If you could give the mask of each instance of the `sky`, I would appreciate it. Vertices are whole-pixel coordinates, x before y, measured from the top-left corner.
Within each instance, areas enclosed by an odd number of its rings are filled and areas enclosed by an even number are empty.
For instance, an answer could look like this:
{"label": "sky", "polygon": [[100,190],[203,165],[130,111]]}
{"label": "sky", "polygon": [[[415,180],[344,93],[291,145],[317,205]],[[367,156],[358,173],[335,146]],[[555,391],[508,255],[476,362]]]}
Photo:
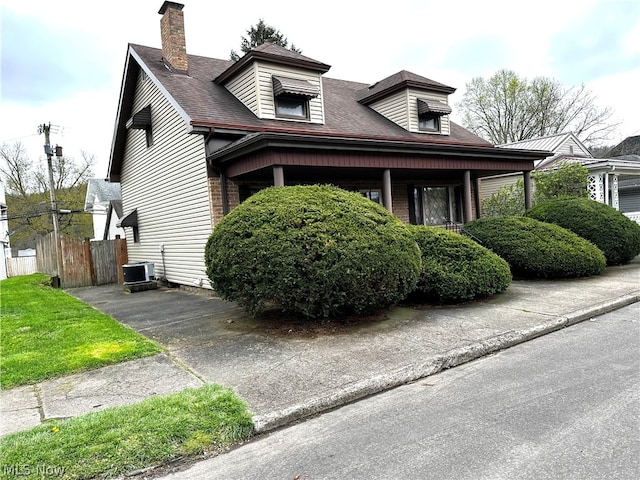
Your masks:
{"label": "sky", "polygon": [[[404,69],[458,89],[450,98],[453,121],[459,122],[454,105],[462,99],[466,85],[475,77],[489,77],[501,69],[509,69],[526,78],[545,76],[554,78],[567,87],[585,85],[595,96],[598,107],[611,107],[620,125],[611,145],[640,132],[640,0],[583,0],[579,1],[543,0],[528,2],[493,0],[396,0],[392,2],[329,0],[302,3],[256,0],[229,1],[183,0],[187,53],[228,60],[231,49],[240,52],[240,43],[247,30],[261,19],[284,34],[306,56],[332,66],[324,76],[371,84]],[[163,0],[111,0],[100,2],[73,0],[0,0],[0,144],[21,141],[32,159],[44,159],[44,136],[37,133],[39,125],[52,123],[51,143],[63,146],[65,156],[80,159],[84,152],[95,157],[94,177],[106,177],[128,42],[160,48],[160,10]]]}

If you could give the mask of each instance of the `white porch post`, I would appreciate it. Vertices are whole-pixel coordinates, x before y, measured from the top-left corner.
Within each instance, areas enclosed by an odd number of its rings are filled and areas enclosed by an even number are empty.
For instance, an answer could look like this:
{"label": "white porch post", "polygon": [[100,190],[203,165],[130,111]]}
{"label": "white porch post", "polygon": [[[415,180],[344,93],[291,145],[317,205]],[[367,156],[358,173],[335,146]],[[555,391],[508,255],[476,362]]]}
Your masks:
{"label": "white porch post", "polygon": [[617,174],[612,174],[611,195],[611,199],[612,201],[611,206],[617,210],[619,211],[620,207],[619,206],[619,199],[618,182],[619,178]]}
{"label": "white porch post", "polygon": [[284,186],[284,178],[283,167],[281,166],[274,166],[273,168],[274,186]]}
{"label": "white porch post", "polygon": [[608,205],[609,203],[609,174],[605,172],[604,177],[604,204]]}
{"label": "white porch post", "polygon": [[385,207],[388,211],[393,212],[391,182],[390,169],[385,169],[383,172],[383,203]]}

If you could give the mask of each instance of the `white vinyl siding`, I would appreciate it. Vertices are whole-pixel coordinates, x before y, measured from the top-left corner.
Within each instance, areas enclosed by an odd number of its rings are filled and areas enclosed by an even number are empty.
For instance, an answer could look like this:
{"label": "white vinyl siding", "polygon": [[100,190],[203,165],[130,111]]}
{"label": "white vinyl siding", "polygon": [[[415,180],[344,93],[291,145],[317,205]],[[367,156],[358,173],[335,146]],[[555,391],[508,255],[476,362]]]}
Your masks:
{"label": "white vinyl siding", "polygon": [[285,121],[307,121],[311,123],[324,124],[323,96],[321,76],[316,73],[298,69],[288,68],[273,64],[261,63],[256,63],[258,87],[258,94],[260,106],[260,118],[269,119],[276,119],[272,76],[282,76],[307,81],[314,85],[318,86],[321,94],[317,97],[309,99],[309,120],[282,120]]}
{"label": "white vinyl siding", "polygon": [[[447,95],[413,89],[406,89],[384,98],[371,104],[370,107],[388,119],[409,131],[417,133],[426,133],[419,129],[418,108],[418,99],[435,100],[447,104]],[[450,135],[450,130],[449,115],[442,115],[440,118],[440,132],[428,132],[432,134]]]}
{"label": "white vinyl siding", "polygon": [[[420,132],[418,121],[418,99],[432,100],[441,102],[447,105],[447,96],[444,94],[439,94],[432,92],[428,92],[412,89],[408,89],[409,123],[409,130],[413,132]],[[442,115],[440,118],[440,132],[428,132],[434,134],[449,135],[450,133],[449,115]]]}
{"label": "white vinyl siding", "polygon": [[[154,263],[156,276],[166,275],[167,281],[188,285],[210,287],[205,271],[204,258],[204,247],[212,230],[204,145],[201,135],[188,134],[184,120],[150,80],[143,81],[141,76],[137,84],[133,113],[151,104],[153,145],[147,149],[144,130],[128,130],[127,139],[121,175],[121,185],[124,214],[137,208],[139,242],[135,244],[132,236],[127,228],[127,243],[130,262],[147,261]],[[159,249],[164,244],[164,261]]]}
{"label": "white vinyl siding", "polygon": [[225,87],[259,118],[261,115],[260,108],[260,104],[258,100],[257,77],[257,72],[254,64],[244,70],[226,84]]}
{"label": "white vinyl siding", "polygon": [[510,185],[514,185],[519,179],[523,179],[523,174],[509,174],[480,178],[480,196],[481,200],[488,199],[490,197],[504,186]]}
{"label": "white vinyl siding", "polygon": [[553,152],[559,154],[571,155],[580,156],[586,156],[591,157],[591,153],[580,143],[575,141],[572,137],[568,137],[566,141],[561,144],[558,149]]}
{"label": "white vinyl siding", "polygon": [[377,112],[406,130],[409,130],[409,114],[408,95],[406,90],[403,90],[376,102],[372,103],[370,107]]}
{"label": "white vinyl siding", "polygon": [[309,120],[292,119],[279,119],[285,121],[301,121],[320,124],[324,124],[324,114],[321,76],[317,73],[294,68],[288,68],[273,64],[261,62],[255,62],[226,83],[225,87],[260,119],[276,119],[272,77],[273,75],[305,80],[320,88],[320,96],[309,99]]}

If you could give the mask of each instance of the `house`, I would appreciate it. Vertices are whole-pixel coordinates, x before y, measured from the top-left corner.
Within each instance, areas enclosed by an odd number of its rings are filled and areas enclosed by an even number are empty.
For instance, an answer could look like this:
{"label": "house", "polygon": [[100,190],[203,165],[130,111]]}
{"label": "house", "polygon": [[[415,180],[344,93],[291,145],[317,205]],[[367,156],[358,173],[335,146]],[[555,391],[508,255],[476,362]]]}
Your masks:
{"label": "house", "polygon": [[519,172],[527,178],[535,163],[549,155],[547,151],[497,148],[451,121],[448,98],[456,89],[411,72],[400,71],[372,85],[327,77],[330,65],[269,43],[255,48],[236,62],[186,54],[183,4],[165,1],[160,9],[162,49],[130,44],[127,51],[109,165],[109,181],[120,182],[124,216],[118,224],[125,228],[130,261],[154,262],[157,275],[177,284],[209,287],[203,258],[205,244],[215,225],[232,209],[262,187],[312,183],[329,183],[358,192],[381,204],[405,222],[439,225],[471,221],[479,212],[478,180],[485,176]]}
{"label": "house", "polygon": [[[634,221],[640,223],[640,156],[631,154],[601,159],[593,158],[592,154],[573,133],[562,133],[555,135],[547,136],[508,144],[500,145],[501,148],[516,149],[543,149],[551,151],[554,155],[536,164],[535,171],[542,171],[555,168],[562,162],[576,162],[585,166],[589,173],[587,186],[590,198],[609,205],[622,212]],[[510,174],[491,178],[483,179],[481,198],[488,198],[503,185],[515,182],[517,175]],[[629,137],[609,152],[622,151],[628,151],[634,144],[633,137]]]}
{"label": "house", "polygon": [[113,183],[103,179],[89,179],[87,189],[84,208],[84,211],[92,213],[94,233],[93,240],[108,240],[116,238],[119,234],[120,238],[125,238],[125,230],[116,226],[123,214],[120,187],[119,183]]}

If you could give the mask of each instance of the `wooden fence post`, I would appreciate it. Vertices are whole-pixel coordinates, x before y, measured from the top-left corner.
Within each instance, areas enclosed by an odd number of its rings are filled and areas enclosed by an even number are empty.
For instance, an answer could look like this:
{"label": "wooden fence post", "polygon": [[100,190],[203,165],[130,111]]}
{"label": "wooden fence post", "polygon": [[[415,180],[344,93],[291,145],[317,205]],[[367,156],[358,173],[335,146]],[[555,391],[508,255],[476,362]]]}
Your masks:
{"label": "wooden fence post", "polygon": [[94,286],[97,284],[96,279],[96,275],[95,266],[93,260],[91,248],[91,243],[88,239],[84,239],[83,243],[87,265],[89,272],[91,281],[91,285]]}

